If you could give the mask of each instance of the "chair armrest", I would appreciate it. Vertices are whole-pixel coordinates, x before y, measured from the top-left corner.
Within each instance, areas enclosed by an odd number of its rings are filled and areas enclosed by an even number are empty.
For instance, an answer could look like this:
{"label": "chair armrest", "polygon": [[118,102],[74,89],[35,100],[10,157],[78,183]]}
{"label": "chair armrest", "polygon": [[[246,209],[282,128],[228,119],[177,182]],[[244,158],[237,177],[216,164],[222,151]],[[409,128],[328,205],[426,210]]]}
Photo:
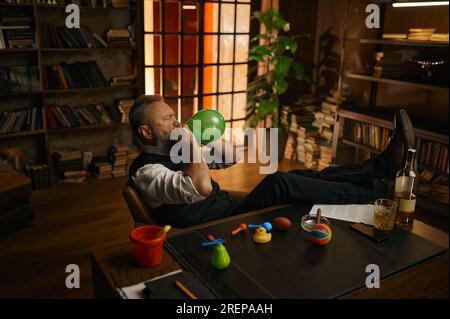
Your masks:
{"label": "chair armrest", "polygon": [[23,152],[19,148],[9,147],[11,148],[5,147],[0,147],[0,159],[6,160],[7,161],[12,165],[14,169],[21,173],[25,172],[24,171],[23,156]]}

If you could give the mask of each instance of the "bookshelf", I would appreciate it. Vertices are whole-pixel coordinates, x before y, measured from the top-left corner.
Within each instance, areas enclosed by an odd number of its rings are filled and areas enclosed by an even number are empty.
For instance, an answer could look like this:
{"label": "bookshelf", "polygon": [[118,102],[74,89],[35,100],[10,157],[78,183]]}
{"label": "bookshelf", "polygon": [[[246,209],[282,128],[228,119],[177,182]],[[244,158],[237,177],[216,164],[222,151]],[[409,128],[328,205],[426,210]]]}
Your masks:
{"label": "bookshelf", "polygon": [[[448,64],[448,42],[441,42],[401,39],[385,39],[381,36],[385,33],[401,33],[418,26],[416,21],[448,34],[448,15],[435,8],[418,10],[391,9],[389,3],[380,4],[382,21],[380,29],[364,29],[365,6],[369,1],[347,0],[343,29],[342,58],[339,72],[338,91],[341,96],[345,90],[355,90],[359,95],[355,103],[351,106],[338,105],[333,137],[333,158],[335,163],[344,164],[353,161],[359,161],[380,154],[387,141],[386,134],[392,132],[394,113],[402,107],[410,114],[416,138],[416,147],[418,154],[418,168],[420,173],[431,172],[435,178],[443,177],[448,179],[448,151],[449,147],[448,122],[448,71],[427,79],[422,78],[412,71],[411,66],[407,64],[411,57],[418,57],[422,59],[444,59]],[[373,66],[375,62],[372,58],[377,51],[386,54],[402,52],[401,77],[375,76]],[[448,217],[448,203],[433,200],[431,196],[418,193],[418,206]],[[442,116],[432,116],[435,111]],[[396,93],[402,98],[395,98]]]}
{"label": "bookshelf", "polygon": [[346,72],[346,77],[359,80],[370,81],[378,83],[383,83],[399,85],[406,85],[417,88],[422,89],[440,91],[444,92],[448,92],[448,87],[415,82],[411,80],[396,79],[379,77],[374,76],[367,74],[362,74],[350,72]]}
{"label": "bookshelf", "polygon": [[[39,87],[34,90],[6,91],[0,90],[0,115],[7,111],[16,112],[16,104],[22,107],[38,107],[40,126],[32,130],[0,132],[0,146],[12,146],[21,147],[25,153],[25,161],[47,164],[55,181],[52,153],[65,145],[93,151],[95,156],[102,156],[110,145],[118,140],[133,143],[131,129],[129,125],[120,121],[98,124],[86,123],[82,126],[51,128],[47,118],[47,109],[57,105],[79,106],[85,104],[95,104],[105,102],[112,106],[118,98],[136,97],[143,92],[143,80],[139,65],[143,58],[138,34],[142,19],[142,2],[134,0],[130,0],[128,8],[80,7],[81,17],[81,27],[86,27],[106,39],[105,33],[109,29],[123,29],[132,23],[137,36],[130,45],[116,45],[110,42],[104,47],[92,37],[93,47],[53,47],[43,44],[44,36],[43,23],[63,26],[66,15],[65,11],[66,5],[47,4],[34,1],[25,4],[0,3],[1,12],[22,12],[31,19],[31,28],[34,33],[34,46],[25,48],[8,48],[0,49],[0,69],[18,65],[32,65],[37,67]],[[48,88],[47,83],[48,79],[45,66],[58,64],[92,60],[96,62],[107,81],[114,77],[134,73],[136,77],[131,84],[109,86],[85,87],[76,87],[64,89]],[[101,154],[95,154],[97,149]],[[107,1],[110,6],[112,1]]]}
{"label": "bookshelf", "polygon": [[421,47],[444,48],[448,48],[450,43],[444,42],[421,41],[405,40],[399,40],[383,39],[379,39],[361,38],[363,39],[359,39],[360,43],[371,44],[389,45],[398,46],[406,46]]}

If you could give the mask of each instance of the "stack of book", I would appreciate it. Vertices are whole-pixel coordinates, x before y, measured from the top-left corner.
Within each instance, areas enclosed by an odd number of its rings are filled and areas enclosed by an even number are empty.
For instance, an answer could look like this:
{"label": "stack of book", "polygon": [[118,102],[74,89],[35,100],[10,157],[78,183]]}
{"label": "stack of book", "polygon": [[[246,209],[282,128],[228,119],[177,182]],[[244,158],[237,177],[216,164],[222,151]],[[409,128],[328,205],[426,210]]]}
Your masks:
{"label": "stack of book", "polygon": [[47,23],[41,23],[42,37],[42,46],[46,48],[90,48],[94,47],[95,41],[93,41],[93,36],[89,29],[84,27],[76,28],[68,28],[64,26],[57,26]]}
{"label": "stack of book", "polygon": [[42,123],[41,108],[33,107],[34,108],[29,108],[9,110],[5,110],[0,113],[0,134],[11,133],[34,130],[42,128]]}
{"label": "stack of book", "polygon": [[403,33],[384,33],[382,36],[383,39],[398,40],[402,39],[406,39],[407,38],[407,34]]}
{"label": "stack of book", "polygon": [[91,170],[92,174],[97,180],[101,180],[108,179],[112,178],[112,165],[107,157],[95,157],[92,162],[91,166]]}
{"label": "stack of book", "polygon": [[297,160],[307,166],[307,165],[311,167],[314,166],[312,162],[314,157],[310,155],[318,155],[318,149],[314,150],[312,145],[306,145],[312,141],[307,138],[318,136],[318,129],[311,124],[303,124],[298,127],[297,133],[297,144],[296,148],[297,154]]}
{"label": "stack of book", "polygon": [[332,163],[332,149],[331,142],[327,141],[324,141],[320,146],[320,158],[318,164],[318,169],[321,170],[331,165]]}
{"label": "stack of book", "polygon": [[34,48],[36,47],[35,42],[35,36],[33,28],[34,23],[30,14],[25,10],[20,10],[23,8],[11,7],[4,7],[0,12],[0,49]]}
{"label": "stack of book", "polygon": [[46,113],[48,121],[48,125],[50,129],[69,127],[74,127],[94,125],[105,124],[109,124],[121,121],[121,115],[118,109],[105,103],[98,104],[84,105],[75,107],[67,106],[46,106]]}
{"label": "stack of book", "polygon": [[122,114],[121,122],[124,123],[129,123],[129,112],[134,103],[134,99],[132,98],[119,98],[121,99],[117,99],[116,102],[118,106],[118,108]]}
{"label": "stack of book", "polygon": [[10,92],[31,91],[35,91],[39,90],[39,71],[37,66],[10,66],[12,67],[0,68],[0,92]]}
{"label": "stack of book", "polygon": [[125,176],[128,174],[127,169],[127,160],[129,148],[128,145],[120,144],[115,144],[110,147],[109,152],[110,162],[112,162],[113,168],[112,173],[113,177],[118,177]]}
{"label": "stack of book", "polygon": [[298,155],[297,152],[297,143],[298,145],[297,136],[299,127],[310,124],[314,118],[314,114],[308,106],[304,106],[295,109],[295,111],[290,112],[290,121],[288,122],[289,128],[288,126],[289,133],[286,144],[284,158],[291,160],[296,160]]}
{"label": "stack of book", "polygon": [[39,163],[30,163],[25,165],[25,172],[27,176],[31,179],[32,183],[32,189],[34,190],[38,190],[45,189],[50,187],[50,181],[49,168],[47,164]]}
{"label": "stack of book", "polygon": [[123,76],[115,76],[111,77],[111,80],[110,85],[113,86],[132,85],[134,82],[136,78],[135,75],[127,75]]}
{"label": "stack of book", "polygon": [[430,41],[439,42],[449,42],[449,33],[433,33],[430,38]]}
{"label": "stack of book", "polygon": [[401,69],[401,60],[402,56],[401,53],[393,52],[376,52],[374,56],[376,62],[373,68],[373,76],[379,77],[398,78],[402,76]]}
{"label": "stack of book", "polygon": [[126,46],[130,46],[130,34],[128,29],[110,29],[106,34],[108,41],[109,46],[111,47]]}
{"label": "stack of book", "polygon": [[63,63],[59,65],[46,65],[45,67],[47,78],[47,87],[50,89],[59,89],[101,87],[107,86],[108,83],[104,75],[96,61],[87,61],[85,62],[81,62]]}
{"label": "stack of book", "polygon": [[421,41],[428,41],[430,40],[432,35],[436,30],[437,29],[431,28],[411,28],[409,29],[408,40]]}
{"label": "stack of book", "polygon": [[84,167],[82,155],[81,151],[76,149],[67,149],[69,150],[58,151],[53,153],[52,155],[55,168],[55,172],[62,182],[75,183],[80,183],[84,182],[89,173]]}
{"label": "stack of book", "polygon": [[285,148],[284,153],[284,158],[288,159],[289,160],[295,160],[297,156],[296,155],[296,141],[295,134],[294,134],[291,132],[289,132],[287,139]]}

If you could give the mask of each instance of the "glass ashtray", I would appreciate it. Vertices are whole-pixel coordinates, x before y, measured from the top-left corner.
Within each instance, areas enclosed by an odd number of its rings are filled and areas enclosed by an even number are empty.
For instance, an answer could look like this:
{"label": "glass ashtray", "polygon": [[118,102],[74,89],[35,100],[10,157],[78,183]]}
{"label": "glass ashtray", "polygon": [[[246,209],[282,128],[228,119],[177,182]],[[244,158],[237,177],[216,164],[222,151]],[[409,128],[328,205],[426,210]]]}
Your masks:
{"label": "glass ashtray", "polygon": [[[304,215],[301,220],[301,226],[305,231],[310,232],[312,231],[312,229],[316,224],[317,217],[314,215],[306,214],[308,215]],[[330,225],[330,221],[326,218],[322,216],[320,218],[320,223],[325,224],[329,226]]]}

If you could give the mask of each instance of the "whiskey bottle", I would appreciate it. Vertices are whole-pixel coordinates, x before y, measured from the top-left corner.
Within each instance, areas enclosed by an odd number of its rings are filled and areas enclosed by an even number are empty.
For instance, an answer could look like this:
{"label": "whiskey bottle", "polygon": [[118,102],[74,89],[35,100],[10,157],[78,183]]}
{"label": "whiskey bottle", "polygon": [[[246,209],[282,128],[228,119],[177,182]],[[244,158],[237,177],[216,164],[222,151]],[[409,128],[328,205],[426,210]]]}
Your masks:
{"label": "whiskey bottle", "polygon": [[407,160],[404,167],[397,172],[396,176],[394,200],[397,204],[397,209],[395,225],[400,228],[412,229],[414,221],[416,198],[415,194],[416,184],[416,149],[408,149]]}

